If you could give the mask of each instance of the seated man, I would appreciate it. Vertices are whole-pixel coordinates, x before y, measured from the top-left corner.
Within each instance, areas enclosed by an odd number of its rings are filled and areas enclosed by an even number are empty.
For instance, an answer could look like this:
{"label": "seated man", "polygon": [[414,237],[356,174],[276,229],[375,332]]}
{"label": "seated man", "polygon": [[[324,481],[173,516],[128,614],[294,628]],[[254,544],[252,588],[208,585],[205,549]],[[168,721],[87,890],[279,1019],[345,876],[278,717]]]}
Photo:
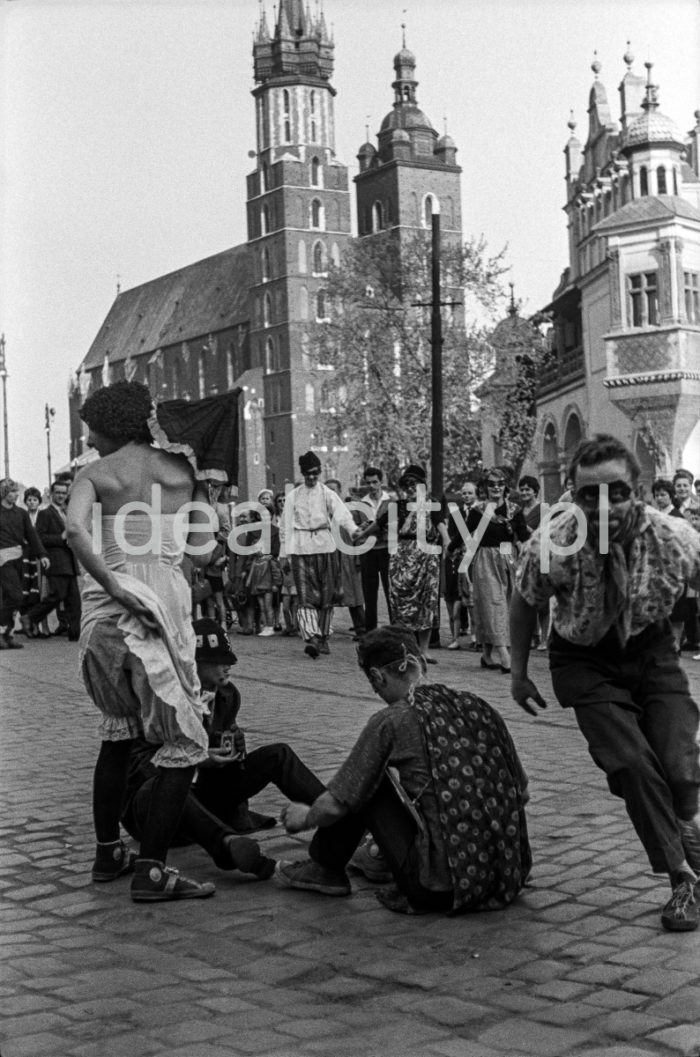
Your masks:
{"label": "seated man", "polygon": [[[194,622],[197,672],[202,686],[202,700],[210,710],[204,721],[209,737],[209,759],[201,764],[187,799],[174,843],[197,843],[206,850],[220,869],[236,869],[265,878],[271,875],[275,862],[261,855],[257,842],[236,835],[275,821],[247,811],[247,800],[272,782],[287,798],[311,804],[325,788],[285,743],[275,743],[246,753],[244,736],[236,721],[240,706],[240,693],[229,680],[230,668],[237,661],[223,628],[214,620],[202,619]],[[150,761],[160,746],[139,738],[132,751],[123,824],[130,834],[140,840],[149,807],[151,792],[157,770]]]}
{"label": "seated man", "polygon": [[[371,717],[348,758],[313,805],[290,804],[281,815],[289,834],[318,827],[310,846],[310,860],[276,865],[275,880],[281,886],[341,896],[352,892],[345,868],[349,861],[370,875],[353,853],[368,828],[392,872],[397,887],[376,894],[388,909],[405,913],[503,908],[515,899],[530,872],[531,860],[524,810],[527,780],[504,722],[494,709],[476,696],[441,685],[417,686],[424,670],[416,637],[410,630],[392,626],[367,633],[358,648],[359,662],[372,686],[388,706]],[[398,783],[387,768],[398,770]]]}

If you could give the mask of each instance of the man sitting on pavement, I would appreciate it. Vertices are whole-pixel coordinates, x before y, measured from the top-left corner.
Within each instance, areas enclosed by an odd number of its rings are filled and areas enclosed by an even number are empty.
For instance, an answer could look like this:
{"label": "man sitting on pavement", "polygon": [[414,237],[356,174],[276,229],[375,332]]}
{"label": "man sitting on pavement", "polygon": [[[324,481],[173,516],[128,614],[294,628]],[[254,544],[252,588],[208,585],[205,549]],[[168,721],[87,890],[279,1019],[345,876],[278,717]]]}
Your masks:
{"label": "man sitting on pavement", "polygon": [[[238,869],[264,879],[272,874],[275,862],[262,856],[256,842],[236,835],[275,823],[274,819],[247,810],[247,800],[272,783],[288,798],[310,804],[323,792],[324,786],[285,743],[276,743],[246,752],[244,733],[237,723],[241,702],[239,691],[230,680],[230,670],[237,660],[224,629],[212,618],[194,621],[197,671],[202,688],[202,700],[209,711],[204,720],[209,739],[209,759],[199,765],[195,781],[187,798],[174,843],[195,843],[203,847],[221,869]],[[157,768],[150,762],[160,746],[139,737],[132,750],[123,823],[130,834],[139,840],[148,814]]]}
{"label": "man sitting on pavement", "polygon": [[[510,610],[512,646],[512,695],[530,715],[547,706],[527,673],[529,651],[538,611],[554,596],[550,660],[553,689],[562,707],[572,707],[594,762],[606,773],[611,793],[622,798],[654,871],[670,875],[672,896],[660,915],[663,927],[673,932],[697,929],[700,919],[695,893],[700,873],[700,765],[698,745],[698,709],[689,692],[688,680],[679,663],[668,617],[686,581],[700,587],[700,536],[688,525],[634,499],[640,468],[632,453],[614,436],[600,434],[578,446],[570,467],[574,506],[551,522],[546,518],[524,547]],[[543,569],[543,556],[548,550],[549,570]]]}
{"label": "man sitting on pavement", "polygon": [[[349,863],[369,877],[379,868],[371,847],[357,848],[366,829],[370,831],[396,883],[396,888],[378,892],[376,897],[391,911],[406,913],[504,908],[515,899],[530,872],[531,860],[524,809],[527,798],[527,780],[505,723],[494,709],[475,695],[436,684],[418,687],[425,668],[414,632],[402,627],[387,627],[368,633],[358,647],[359,663],[373,688],[387,705],[370,719],[355,745],[326,790],[310,805],[293,803],[284,808],[281,815],[289,834],[318,827],[310,845],[308,861],[278,864],[274,880],[281,886],[341,897],[352,894],[345,866]],[[396,768],[399,778],[396,782],[388,768]]]}

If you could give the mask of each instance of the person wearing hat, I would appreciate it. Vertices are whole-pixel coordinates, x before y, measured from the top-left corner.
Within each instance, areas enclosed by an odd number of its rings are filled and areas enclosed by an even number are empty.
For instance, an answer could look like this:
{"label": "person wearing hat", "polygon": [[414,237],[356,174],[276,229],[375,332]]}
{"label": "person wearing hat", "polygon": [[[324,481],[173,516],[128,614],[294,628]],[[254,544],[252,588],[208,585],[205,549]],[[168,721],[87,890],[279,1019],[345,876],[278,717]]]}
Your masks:
{"label": "person wearing hat", "polygon": [[[410,464],[403,470],[398,484],[404,496],[397,502],[398,546],[390,556],[389,567],[389,606],[393,624],[415,632],[422,655],[428,660],[427,652],[439,604],[440,556],[440,541],[446,548],[450,543],[446,525],[446,514],[442,504],[436,504],[426,490],[426,472],[418,464]],[[389,512],[386,507],[380,510],[375,521],[363,528],[358,537],[360,541],[370,535],[379,536],[387,529]]]}
{"label": "person wearing hat", "polygon": [[[348,864],[374,880],[382,864],[397,886],[376,892],[385,907],[400,913],[437,912],[504,908],[516,898],[530,872],[531,856],[526,824],[527,779],[504,721],[487,702],[470,693],[438,684],[420,685],[425,668],[413,631],[392,626],[368,632],[358,646],[358,661],[371,686],[386,705],[370,718],[345,762],[313,805],[291,803],[281,813],[289,834],[315,828],[306,861],[278,863],[273,880],[280,886],[334,896],[350,896],[352,888],[345,868]],[[374,840],[358,847],[366,829]]]}
{"label": "person wearing hat", "polygon": [[[230,670],[237,660],[224,629],[215,620],[204,618],[193,623],[196,640],[196,658],[202,700],[208,711],[204,721],[209,740],[209,759],[199,766],[176,834],[175,843],[199,843],[221,869],[237,869],[266,880],[272,873],[275,862],[261,855],[257,842],[240,838],[240,834],[275,825],[275,819],[249,810],[247,800],[272,783],[289,799],[311,803],[325,787],[285,743],[275,743],[247,752],[244,734],[237,722],[241,704],[240,693],[230,679]],[[147,815],[155,769],[151,761],[159,746],[139,738],[132,752],[123,822],[128,832],[138,840]]]}
{"label": "person wearing hat", "polygon": [[305,481],[288,494],[285,512],[285,534],[291,529],[289,537],[285,539],[285,549],[289,556],[298,599],[297,617],[306,655],[315,660],[321,654],[329,654],[328,638],[334,605],[342,604],[339,555],[336,540],[344,529],[350,541],[354,539],[358,530],[352,515],[338,495],[320,481],[321,463],[315,452],[309,451],[299,457],[299,466]]}

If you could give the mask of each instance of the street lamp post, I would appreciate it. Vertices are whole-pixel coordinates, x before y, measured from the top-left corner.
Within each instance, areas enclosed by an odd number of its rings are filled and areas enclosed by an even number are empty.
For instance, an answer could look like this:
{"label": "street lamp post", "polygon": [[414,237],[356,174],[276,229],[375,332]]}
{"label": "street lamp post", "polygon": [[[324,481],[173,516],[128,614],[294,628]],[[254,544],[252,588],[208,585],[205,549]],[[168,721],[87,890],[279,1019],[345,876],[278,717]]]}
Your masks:
{"label": "street lamp post", "polygon": [[45,406],[45,428],[47,443],[47,453],[48,483],[50,489],[52,482],[51,457],[51,446],[50,442],[51,426],[52,421],[55,414],[55,409],[50,407],[49,408],[48,402]]}
{"label": "street lamp post", "polygon": [[4,449],[4,477],[8,479],[10,475],[9,466],[9,452],[8,429],[7,402],[7,382],[8,374],[6,366],[6,359],[5,354],[6,346],[4,333],[0,337],[0,377],[2,381],[3,409],[3,427]]}

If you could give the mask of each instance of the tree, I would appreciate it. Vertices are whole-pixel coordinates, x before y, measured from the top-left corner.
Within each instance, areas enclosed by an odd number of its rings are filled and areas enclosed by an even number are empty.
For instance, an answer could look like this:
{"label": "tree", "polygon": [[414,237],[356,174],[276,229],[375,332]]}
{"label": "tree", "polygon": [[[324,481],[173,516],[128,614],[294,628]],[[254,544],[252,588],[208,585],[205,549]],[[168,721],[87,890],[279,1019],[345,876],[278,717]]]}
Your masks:
{"label": "tree", "polygon": [[[330,269],[324,292],[325,320],[317,325],[314,336],[320,391],[319,431],[328,433],[329,416],[338,435],[347,434],[361,464],[380,464],[394,480],[401,465],[407,462],[430,463],[431,367],[430,324],[431,276],[431,240],[428,232],[399,240],[393,232],[385,232],[351,242],[339,267]],[[441,253],[442,301],[459,303],[443,307],[443,374],[446,488],[452,486],[475,468],[479,457],[480,437],[471,409],[473,389],[489,372],[492,355],[486,336],[502,291],[503,252],[489,258],[483,238],[455,246],[446,241]]]}

